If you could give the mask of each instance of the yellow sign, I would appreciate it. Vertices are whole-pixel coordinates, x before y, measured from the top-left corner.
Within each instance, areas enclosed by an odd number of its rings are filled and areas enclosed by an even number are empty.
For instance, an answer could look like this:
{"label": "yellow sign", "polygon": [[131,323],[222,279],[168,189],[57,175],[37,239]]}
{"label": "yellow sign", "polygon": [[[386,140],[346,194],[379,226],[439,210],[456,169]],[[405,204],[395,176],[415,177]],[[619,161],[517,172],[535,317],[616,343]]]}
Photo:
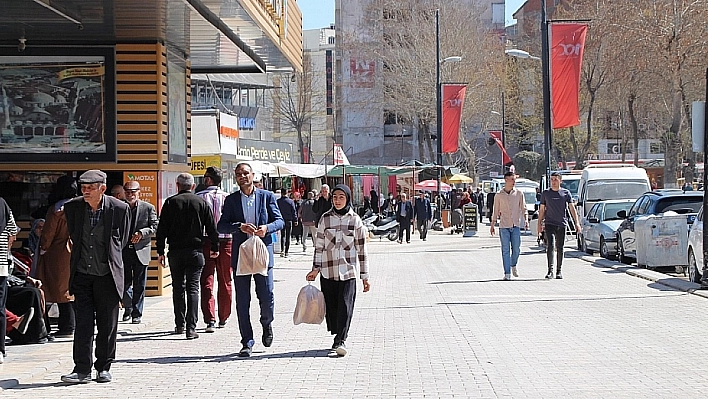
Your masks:
{"label": "yellow sign", "polygon": [[158,210],[158,185],[157,172],[145,171],[147,172],[124,172],[124,182],[133,181],[137,181],[140,185],[140,199],[150,203]]}
{"label": "yellow sign", "polygon": [[97,66],[95,67],[81,67],[71,68],[63,70],[58,73],[58,77],[60,81],[65,79],[74,78],[103,76],[105,74],[105,70],[103,66]]}
{"label": "yellow sign", "polygon": [[210,167],[221,168],[221,157],[217,155],[218,156],[195,156],[191,157],[191,174],[201,174],[205,173],[207,168]]}

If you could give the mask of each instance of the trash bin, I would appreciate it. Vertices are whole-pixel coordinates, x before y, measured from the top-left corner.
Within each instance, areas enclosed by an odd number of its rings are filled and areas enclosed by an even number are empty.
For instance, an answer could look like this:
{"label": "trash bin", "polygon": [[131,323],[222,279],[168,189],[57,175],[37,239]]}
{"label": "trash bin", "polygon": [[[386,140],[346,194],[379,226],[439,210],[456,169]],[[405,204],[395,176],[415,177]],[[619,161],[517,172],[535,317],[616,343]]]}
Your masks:
{"label": "trash bin", "polygon": [[652,215],[638,218],[635,223],[637,265],[649,267],[676,266],[687,266],[688,230],[687,215]]}

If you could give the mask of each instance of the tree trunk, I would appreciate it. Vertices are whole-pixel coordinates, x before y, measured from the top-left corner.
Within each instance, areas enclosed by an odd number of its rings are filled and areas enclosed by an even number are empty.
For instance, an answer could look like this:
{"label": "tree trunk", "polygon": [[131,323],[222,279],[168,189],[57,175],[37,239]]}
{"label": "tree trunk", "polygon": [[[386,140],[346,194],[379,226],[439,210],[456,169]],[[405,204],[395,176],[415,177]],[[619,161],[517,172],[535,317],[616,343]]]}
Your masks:
{"label": "tree trunk", "polygon": [[[302,127],[298,127],[297,130],[298,143],[299,149],[300,159],[300,163],[304,164],[305,163],[304,154],[304,147],[305,149],[302,133]],[[309,157],[312,154],[308,154]]]}
{"label": "tree trunk", "polygon": [[[633,140],[634,160],[634,165],[638,167],[638,139],[639,141],[638,132],[638,125],[635,113],[634,107],[634,103],[636,99],[636,95],[634,93],[629,95],[628,100],[628,111]],[[625,159],[626,149],[623,142],[622,154],[623,152],[623,162]]]}
{"label": "tree trunk", "polygon": [[681,145],[681,126],[682,122],[681,107],[681,95],[679,70],[677,69],[673,74],[672,117],[672,122],[666,138],[665,153],[664,178],[666,188],[677,188],[677,177],[680,163]]}

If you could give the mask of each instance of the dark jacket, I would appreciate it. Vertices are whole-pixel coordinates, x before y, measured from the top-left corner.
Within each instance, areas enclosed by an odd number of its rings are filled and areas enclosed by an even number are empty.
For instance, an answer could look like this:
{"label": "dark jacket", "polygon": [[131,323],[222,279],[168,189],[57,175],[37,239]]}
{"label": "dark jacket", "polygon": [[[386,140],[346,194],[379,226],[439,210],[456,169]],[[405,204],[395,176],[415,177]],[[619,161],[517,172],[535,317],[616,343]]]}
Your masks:
{"label": "dark jacket", "polygon": [[323,214],[332,208],[331,193],[328,200],[320,196],[315,202],[313,206],[313,211],[315,212],[316,216],[315,224],[318,225],[320,219]]}
{"label": "dark jacket", "polygon": [[179,193],[167,199],[163,205],[157,230],[156,241],[158,255],[165,255],[165,240],[174,249],[185,249],[200,250],[203,246],[205,230],[211,244],[211,251],[219,252],[219,238],[211,209],[203,199],[190,191],[180,191]]}
{"label": "dark jacket", "polygon": [[[128,211],[128,205],[124,202],[103,194],[103,207],[104,238],[106,246],[107,262],[111,272],[119,297],[123,297],[124,283],[124,270],[122,256],[122,249],[127,245],[130,235],[130,219]],[[68,230],[75,247],[80,249],[87,204],[83,197],[78,197],[64,203],[64,212],[66,217]],[[71,265],[69,285],[70,294],[72,294],[72,282],[81,261],[81,250],[73,250],[71,254]]]}
{"label": "dark jacket", "polygon": [[432,220],[432,213],[430,201],[426,198],[421,199],[416,197],[414,207],[414,218],[418,220]]}
{"label": "dark jacket", "polygon": [[284,221],[297,221],[297,212],[295,204],[293,200],[286,196],[281,196],[283,197],[277,199],[277,204],[281,213],[282,217]]}
{"label": "dark jacket", "polygon": [[[138,200],[136,214],[136,218],[131,225],[134,225],[134,231],[130,232],[131,238],[134,233],[139,232],[142,234],[142,239],[135,244],[133,246],[138,258],[143,265],[148,265],[151,257],[151,238],[155,233],[158,226],[158,219],[156,211],[153,205],[148,202],[142,200]],[[128,243],[130,246],[130,237]]]}
{"label": "dark jacket", "polygon": [[[395,216],[396,214],[396,219],[400,224],[404,220],[411,221],[414,217],[414,212],[413,207],[410,201],[406,200],[405,202],[401,202],[396,209]],[[401,217],[401,209],[404,208],[406,213],[404,217]]]}
{"label": "dark jacket", "polygon": [[[268,191],[255,188],[256,226],[267,225],[267,234],[260,239],[267,245],[272,245],[272,237],[274,232],[281,230],[284,226],[284,221],[276,202],[274,194]],[[238,192],[231,194],[226,198],[222,211],[221,217],[218,223],[218,232],[226,234],[232,234],[233,240],[233,248],[237,249],[249,236],[240,230],[240,225],[246,221],[243,211],[242,204],[242,194],[239,190]],[[237,267],[239,255],[234,254],[231,259],[231,264],[234,269]]]}
{"label": "dark jacket", "polygon": [[303,224],[312,226],[317,220],[317,214],[314,212],[313,207],[315,202],[312,198],[303,202],[300,209],[300,217],[302,220]]}

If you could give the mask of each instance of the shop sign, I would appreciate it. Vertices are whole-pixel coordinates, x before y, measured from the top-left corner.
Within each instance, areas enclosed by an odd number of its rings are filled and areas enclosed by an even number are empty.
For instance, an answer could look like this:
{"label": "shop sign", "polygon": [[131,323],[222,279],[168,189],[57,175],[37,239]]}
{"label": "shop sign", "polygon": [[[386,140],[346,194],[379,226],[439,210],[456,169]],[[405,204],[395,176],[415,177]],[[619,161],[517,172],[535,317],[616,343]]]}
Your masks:
{"label": "shop sign", "polygon": [[244,157],[251,157],[255,160],[276,163],[281,162],[288,163],[292,163],[292,144],[288,143],[243,139],[239,139],[238,148],[238,155]]}
{"label": "shop sign", "polygon": [[216,155],[212,156],[191,156],[191,174],[196,175],[201,175],[205,173],[207,168],[212,167],[221,168],[221,156]]}
{"label": "shop sign", "polygon": [[133,181],[137,181],[140,185],[140,199],[150,203],[158,209],[158,183],[157,172],[145,171],[143,172],[124,172],[123,179],[124,182]]}

